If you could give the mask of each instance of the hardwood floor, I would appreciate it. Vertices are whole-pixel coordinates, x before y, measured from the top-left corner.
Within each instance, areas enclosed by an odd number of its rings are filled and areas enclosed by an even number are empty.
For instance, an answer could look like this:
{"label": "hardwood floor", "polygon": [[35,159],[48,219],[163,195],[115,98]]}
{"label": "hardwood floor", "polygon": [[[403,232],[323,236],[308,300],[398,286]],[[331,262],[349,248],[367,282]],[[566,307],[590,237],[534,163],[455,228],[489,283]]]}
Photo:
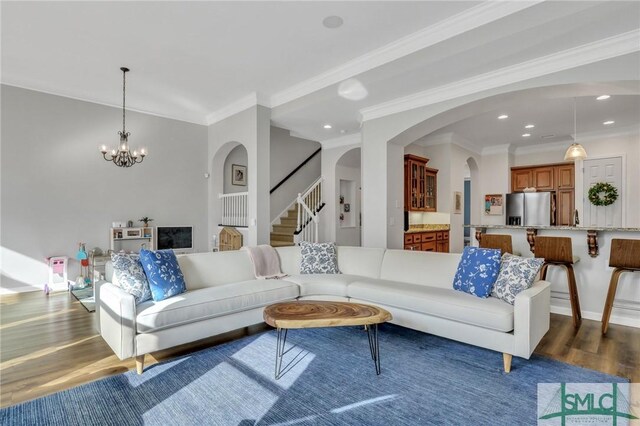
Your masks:
{"label": "hardwood floor", "polygon": [[[88,313],[80,303],[68,293],[59,293],[46,296],[42,293],[36,292],[0,297],[0,408],[52,393],[111,375],[122,373],[135,368],[134,359],[120,361],[95,330],[95,314]],[[579,330],[574,330],[571,317],[552,314],[550,330],[536,349],[537,354],[573,364],[628,378],[633,382],[640,382],[640,329],[611,324],[606,338],[601,336],[600,322],[584,320]],[[148,355],[144,364],[148,365],[265,330],[267,325],[259,325]],[[496,363],[501,359],[497,353]],[[510,374],[518,374],[516,369]]]}

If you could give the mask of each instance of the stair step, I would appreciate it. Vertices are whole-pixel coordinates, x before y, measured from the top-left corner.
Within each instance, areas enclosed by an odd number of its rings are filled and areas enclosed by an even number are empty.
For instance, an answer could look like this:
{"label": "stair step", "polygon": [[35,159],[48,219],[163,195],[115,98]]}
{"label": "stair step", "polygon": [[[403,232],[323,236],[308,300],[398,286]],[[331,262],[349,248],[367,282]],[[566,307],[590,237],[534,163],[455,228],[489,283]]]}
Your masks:
{"label": "stair step", "polygon": [[297,218],[293,218],[281,217],[280,220],[281,223],[279,224],[286,226],[292,226],[295,228],[297,225]]}
{"label": "stair step", "polygon": [[278,225],[273,225],[273,231],[276,232],[281,233],[292,234],[292,236],[296,229],[296,225],[287,225],[282,224]]}
{"label": "stair step", "polygon": [[295,243],[291,242],[280,241],[276,240],[272,240],[271,242],[271,246],[274,247],[280,247],[291,246],[295,246]]}
{"label": "stair step", "polygon": [[290,234],[278,232],[271,232],[271,241],[282,241],[289,242],[293,243],[293,238],[294,238],[293,234]]}

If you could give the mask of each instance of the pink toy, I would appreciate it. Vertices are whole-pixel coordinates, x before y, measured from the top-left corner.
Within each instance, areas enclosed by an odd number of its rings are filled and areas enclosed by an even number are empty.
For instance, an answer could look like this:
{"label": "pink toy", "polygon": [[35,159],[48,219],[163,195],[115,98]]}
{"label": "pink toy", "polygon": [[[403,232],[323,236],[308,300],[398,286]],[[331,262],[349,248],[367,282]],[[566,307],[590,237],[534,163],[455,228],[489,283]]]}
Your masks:
{"label": "pink toy", "polygon": [[44,289],[45,294],[48,294],[52,291],[68,290],[68,278],[67,274],[68,256],[52,256],[45,259],[48,265],[49,272],[48,275],[48,283],[45,284]]}

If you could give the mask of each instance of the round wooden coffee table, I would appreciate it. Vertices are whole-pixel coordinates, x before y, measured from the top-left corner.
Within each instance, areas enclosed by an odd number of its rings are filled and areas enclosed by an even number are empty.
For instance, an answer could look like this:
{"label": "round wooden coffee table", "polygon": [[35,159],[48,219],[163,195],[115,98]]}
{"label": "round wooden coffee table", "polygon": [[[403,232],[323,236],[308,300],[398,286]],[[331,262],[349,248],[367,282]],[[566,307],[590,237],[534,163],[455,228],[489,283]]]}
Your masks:
{"label": "round wooden coffee table", "polygon": [[367,332],[371,356],[374,363],[377,375],[381,373],[378,334],[378,324],[391,320],[392,316],[388,311],[375,306],[356,303],[323,301],[293,301],[269,305],[264,310],[263,316],[266,323],[277,329],[276,363],[275,368],[275,378],[278,379],[295,364],[299,354],[283,369],[282,364],[283,356],[293,348],[285,349],[287,333],[290,329],[348,326],[364,326]]}

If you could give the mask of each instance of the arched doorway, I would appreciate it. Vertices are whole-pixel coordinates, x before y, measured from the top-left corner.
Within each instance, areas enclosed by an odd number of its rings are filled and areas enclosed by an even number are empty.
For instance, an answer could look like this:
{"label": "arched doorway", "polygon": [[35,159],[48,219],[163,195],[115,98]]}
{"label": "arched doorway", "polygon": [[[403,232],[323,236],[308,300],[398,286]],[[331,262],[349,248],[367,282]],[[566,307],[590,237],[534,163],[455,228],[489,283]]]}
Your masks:
{"label": "arched doorway", "polygon": [[211,162],[211,171],[209,190],[210,210],[209,227],[211,236],[210,241],[211,248],[217,245],[217,236],[222,226],[231,226],[237,228],[243,235],[243,241],[248,241],[247,229],[248,225],[248,193],[249,189],[247,175],[248,154],[246,148],[240,142],[230,141],[221,146],[214,155]]}
{"label": "arched doorway", "polygon": [[335,240],[338,245],[355,246],[361,246],[361,150],[359,146],[346,152],[340,157],[336,163],[335,172],[335,195],[334,199],[339,200],[335,207],[334,215],[337,219],[335,223]]}

